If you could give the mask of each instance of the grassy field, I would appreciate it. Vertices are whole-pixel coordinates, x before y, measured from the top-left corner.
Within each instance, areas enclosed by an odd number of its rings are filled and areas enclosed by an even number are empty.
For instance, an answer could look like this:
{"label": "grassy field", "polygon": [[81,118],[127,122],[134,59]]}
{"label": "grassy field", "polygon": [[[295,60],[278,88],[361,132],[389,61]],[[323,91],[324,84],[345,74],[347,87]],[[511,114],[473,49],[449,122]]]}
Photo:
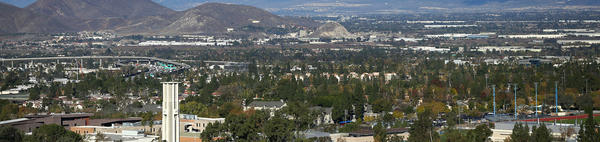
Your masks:
{"label": "grassy field", "polygon": [[[579,125],[580,123],[585,121],[587,119],[572,119],[570,120],[561,120],[556,122],[558,123],[573,124],[575,124],[575,120],[579,121],[578,122]],[[598,123],[600,123],[600,117],[595,117],[594,120]]]}

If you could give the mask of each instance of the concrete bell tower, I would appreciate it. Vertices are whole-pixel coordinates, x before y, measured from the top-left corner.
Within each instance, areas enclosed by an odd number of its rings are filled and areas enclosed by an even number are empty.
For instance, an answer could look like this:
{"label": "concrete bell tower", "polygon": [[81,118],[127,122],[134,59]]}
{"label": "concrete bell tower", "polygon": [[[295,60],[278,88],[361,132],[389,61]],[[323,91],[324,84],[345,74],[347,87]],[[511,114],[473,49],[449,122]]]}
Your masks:
{"label": "concrete bell tower", "polygon": [[179,113],[178,90],[178,86],[179,82],[162,82],[163,87],[162,116],[162,142],[179,142],[180,133],[179,126]]}

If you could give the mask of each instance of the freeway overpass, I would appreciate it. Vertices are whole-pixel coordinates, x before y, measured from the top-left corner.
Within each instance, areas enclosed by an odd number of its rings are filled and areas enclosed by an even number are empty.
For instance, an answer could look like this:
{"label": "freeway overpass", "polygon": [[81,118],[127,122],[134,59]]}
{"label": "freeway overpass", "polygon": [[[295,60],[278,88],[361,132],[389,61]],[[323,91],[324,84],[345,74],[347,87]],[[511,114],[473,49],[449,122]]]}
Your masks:
{"label": "freeway overpass", "polygon": [[173,64],[174,65],[179,66],[183,69],[191,68],[189,67],[191,66],[184,63],[180,63],[175,61],[164,59],[153,57],[132,56],[73,56],[71,57],[44,57],[24,58],[9,58],[11,59],[0,58],[0,61],[4,62],[7,61],[24,61],[45,60],[56,60],[77,59],[140,59],[156,61],[164,62],[169,64]]}

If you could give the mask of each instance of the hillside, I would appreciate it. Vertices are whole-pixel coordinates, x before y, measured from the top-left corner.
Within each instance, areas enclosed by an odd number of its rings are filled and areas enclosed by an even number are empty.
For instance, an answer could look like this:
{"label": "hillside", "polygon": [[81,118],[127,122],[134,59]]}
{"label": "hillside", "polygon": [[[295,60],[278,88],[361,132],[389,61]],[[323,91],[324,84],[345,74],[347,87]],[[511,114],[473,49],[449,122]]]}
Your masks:
{"label": "hillside", "polygon": [[30,33],[47,33],[67,31],[73,31],[70,27],[64,25],[61,21],[42,15],[40,15],[30,11],[0,2],[0,34],[13,33],[21,33],[25,32]]}
{"label": "hillside", "polygon": [[55,17],[68,18],[88,19],[109,18],[137,18],[151,16],[173,14],[175,11],[148,0],[39,0],[25,8],[29,10]]}
{"label": "hillside", "polygon": [[312,35],[311,33],[311,37],[326,38],[354,38],[355,36],[348,32],[346,28],[342,25],[336,22],[329,22],[325,24],[324,24],[318,28],[317,29]]}
{"label": "hillside", "polygon": [[292,24],[289,20],[270,13],[264,10],[255,7],[239,5],[216,3],[207,3],[182,12],[184,13],[179,18],[162,30],[162,32],[171,34],[182,33],[225,33],[227,28],[238,28],[250,25],[260,27],[275,27],[279,25],[288,25]]}
{"label": "hillside", "polygon": [[111,31],[123,34],[187,34],[191,33],[218,34],[228,33],[227,29],[230,28],[236,29],[235,32],[244,34],[255,33],[261,33],[269,29],[292,25],[298,25],[308,27],[316,27],[316,22],[306,19],[290,19],[278,16],[259,8],[249,6],[217,3],[206,3],[184,11],[175,11],[164,7],[150,0],[40,0],[24,8],[20,8],[6,4],[3,4],[5,12],[0,15],[3,23],[2,33],[38,32],[42,33],[51,32],[84,31]]}

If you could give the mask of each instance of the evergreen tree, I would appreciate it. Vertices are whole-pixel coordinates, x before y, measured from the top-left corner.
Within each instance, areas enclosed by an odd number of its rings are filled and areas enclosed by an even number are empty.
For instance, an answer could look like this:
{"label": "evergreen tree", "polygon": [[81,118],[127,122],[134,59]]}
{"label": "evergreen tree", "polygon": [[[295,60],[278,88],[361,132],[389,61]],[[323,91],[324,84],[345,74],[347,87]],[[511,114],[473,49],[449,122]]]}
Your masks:
{"label": "evergreen tree", "polygon": [[585,112],[586,110],[586,114],[588,114],[588,119],[586,119],[584,123],[581,125],[581,129],[579,131],[578,141],[583,142],[596,142],[600,141],[600,133],[597,128],[598,124],[594,121],[593,115],[593,111],[591,106],[587,106]]}
{"label": "evergreen tree", "polygon": [[0,126],[0,142],[19,142],[23,141],[24,135],[21,131],[13,127],[2,126],[1,128]]}
{"label": "evergreen tree", "polygon": [[510,136],[511,142],[528,142],[530,137],[529,132],[529,128],[527,125],[523,125],[520,123],[515,123],[512,133]]}
{"label": "evergreen tree", "polygon": [[532,129],[532,132],[530,142],[548,142],[552,141],[552,139],[551,130],[548,129],[545,124],[541,124],[539,128],[536,128],[535,125]]}
{"label": "evergreen tree", "polygon": [[387,138],[387,133],[385,128],[382,123],[379,123],[373,128],[374,132],[374,138],[375,142],[386,142]]}
{"label": "evergreen tree", "polygon": [[488,126],[489,125],[483,124],[482,125],[478,125],[475,129],[471,130],[468,131],[467,136],[469,140],[467,141],[472,142],[482,142],[487,140],[493,133]]}
{"label": "evergreen tree", "polygon": [[266,123],[264,127],[264,133],[266,136],[268,141],[275,142],[291,141],[294,137],[293,132],[292,133],[293,127],[292,122],[288,120],[281,115],[276,115],[268,121]]}
{"label": "evergreen tree", "polygon": [[430,109],[424,109],[426,110],[418,115],[418,119],[411,127],[409,131],[410,135],[408,139],[409,142],[418,142],[435,141],[439,141],[439,137],[438,133],[434,130],[432,122],[432,114]]}
{"label": "evergreen tree", "polygon": [[51,125],[43,125],[39,128],[33,131],[32,138],[33,136],[34,141],[43,142],[54,142],[58,141],[65,142],[76,142],[83,141],[82,137],[78,134],[74,132],[66,130],[65,128],[59,125],[53,124],[49,124]]}

